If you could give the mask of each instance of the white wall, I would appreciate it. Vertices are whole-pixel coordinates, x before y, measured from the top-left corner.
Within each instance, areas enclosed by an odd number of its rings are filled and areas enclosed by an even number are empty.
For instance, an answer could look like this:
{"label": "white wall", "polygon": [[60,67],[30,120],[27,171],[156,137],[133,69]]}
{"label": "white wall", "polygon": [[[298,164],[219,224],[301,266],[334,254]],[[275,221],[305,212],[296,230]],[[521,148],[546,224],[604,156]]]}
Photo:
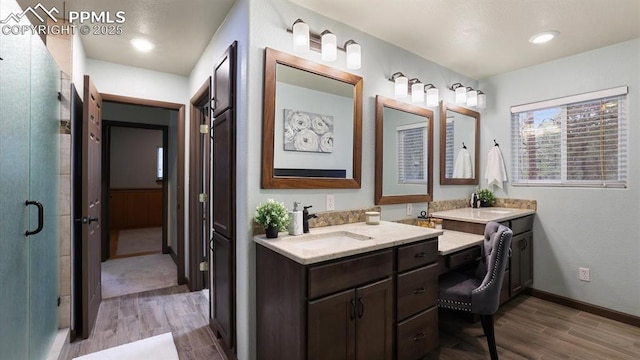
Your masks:
{"label": "white wall", "polygon": [[[640,93],[640,39],[626,42],[490,78],[481,82],[480,87],[487,95],[489,102],[481,120],[481,170],[486,160],[486,154],[494,138],[499,142],[510,174],[511,153],[510,148],[510,106],[626,85],[629,86],[628,103],[628,162],[629,166],[628,185],[625,189],[530,187],[518,187],[507,185],[504,192],[497,192],[498,196],[537,199],[538,209],[534,226],[534,288],[636,316],[640,314],[640,237],[636,231],[640,214],[640,168],[638,164],[640,149],[640,106],[638,100]],[[588,267],[591,271],[591,282],[579,282],[578,267]]]}
{"label": "white wall", "polygon": [[84,92],[84,76],[86,73],[86,55],[82,44],[80,38],[80,34],[74,34],[72,40],[72,80],[74,84],[81,99],[83,98]]}

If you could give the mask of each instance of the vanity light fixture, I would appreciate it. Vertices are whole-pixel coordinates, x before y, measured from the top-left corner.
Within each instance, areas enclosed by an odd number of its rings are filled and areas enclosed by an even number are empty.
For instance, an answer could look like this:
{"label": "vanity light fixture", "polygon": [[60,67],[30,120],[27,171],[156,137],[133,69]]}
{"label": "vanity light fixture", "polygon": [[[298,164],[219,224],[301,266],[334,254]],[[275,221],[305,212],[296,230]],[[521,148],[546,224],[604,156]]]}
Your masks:
{"label": "vanity light fixture", "polygon": [[469,107],[476,107],[478,104],[478,95],[477,91],[470,87],[467,87],[466,100],[466,105]]}
{"label": "vanity light fixture", "polygon": [[292,28],[293,38],[293,48],[294,52],[302,53],[309,50],[310,36],[309,27],[302,19],[297,19],[293,24]]}
{"label": "vanity light fixture", "polygon": [[437,107],[439,103],[439,90],[431,83],[424,86],[424,89],[426,93],[426,106],[429,107]]}
{"label": "vanity light fixture", "polygon": [[335,34],[328,30],[324,30],[321,34],[321,56],[323,61],[335,61],[337,58],[337,38]]}
{"label": "vanity light fixture", "polygon": [[482,109],[486,108],[486,94],[484,93],[480,90],[478,90],[477,93],[477,98],[478,96],[477,103],[477,107],[478,109]]}
{"label": "vanity light fixture", "polygon": [[394,82],[395,86],[394,95],[397,98],[402,98],[408,96],[408,78],[401,72],[396,72],[388,79],[393,82]]}
{"label": "vanity light fixture", "polygon": [[453,83],[449,89],[455,92],[455,103],[461,105],[466,105],[466,101],[467,89],[465,86],[460,83]]}
{"label": "vanity light fixture", "polygon": [[297,53],[304,53],[310,50],[321,52],[321,59],[328,62],[337,60],[337,51],[340,50],[346,52],[346,67],[349,69],[357,69],[361,68],[361,46],[355,40],[347,40],[342,47],[337,45],[337,37],[329,30],[324,30],[321,34],[311,32],[308,25],[302,19],[297,19],[293,24],[291,28],[287,28],[286,31],[293,34],[293,50]]}
{"label": "vanity light fixture", "polygon": [[414,103],[420,103],[424,101],[424,94],[425,96],[424,88],[424,84],[421,83],[419,79],[415,78],[413,78],[408,81],[408,82],[411,86],[411,101]]}
{"label": "vanity light fixture", "polygon": [[353,40],[349,40],[345,43],[344,47],[346,50],[346,64],[348,69],[359,69],[361,66],[361,46]]}

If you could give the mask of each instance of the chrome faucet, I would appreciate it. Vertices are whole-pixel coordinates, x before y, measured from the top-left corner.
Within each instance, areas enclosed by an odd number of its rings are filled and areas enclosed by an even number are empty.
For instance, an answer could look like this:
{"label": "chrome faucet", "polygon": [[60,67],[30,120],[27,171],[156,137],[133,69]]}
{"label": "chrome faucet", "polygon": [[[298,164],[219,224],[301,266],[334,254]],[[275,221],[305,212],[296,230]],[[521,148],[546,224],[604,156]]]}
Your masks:
{"label": "chrome faucet", "polygon": [[309,225],[308,220],[312,218],[317,218],[317,215],[315,214],[309,214],[308,210],[307,209],[312,207],[311,205],[309,206],[304,206],[303,209],[303,232],[305,233],[309,233]]}

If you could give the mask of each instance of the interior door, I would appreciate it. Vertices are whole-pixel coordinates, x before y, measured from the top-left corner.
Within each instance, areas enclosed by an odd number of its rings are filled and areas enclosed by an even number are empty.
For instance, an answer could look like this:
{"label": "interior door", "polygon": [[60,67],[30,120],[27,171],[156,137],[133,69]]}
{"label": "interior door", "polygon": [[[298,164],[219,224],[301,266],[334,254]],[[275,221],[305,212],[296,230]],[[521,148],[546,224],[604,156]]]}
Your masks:
{"label": "interior door", "polygon": [[101,178],[101,147],[102,125],[101,110],[102,102],[101,97],[88,75],[84,75],[84,94],[82,148],[82,217],[76,220],[82,223],[82,335],[83,339],[88,337],[95,323],[101,299],[101,209],[102,205]]}

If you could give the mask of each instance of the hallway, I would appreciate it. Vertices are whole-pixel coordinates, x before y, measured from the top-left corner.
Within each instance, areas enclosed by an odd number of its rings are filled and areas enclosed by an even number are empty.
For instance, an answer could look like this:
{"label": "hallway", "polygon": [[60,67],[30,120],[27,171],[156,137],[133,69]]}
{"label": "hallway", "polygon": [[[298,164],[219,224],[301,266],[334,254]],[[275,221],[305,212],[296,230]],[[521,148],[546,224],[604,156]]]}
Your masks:
{"label": "hallway", "polygon": [[189,292],[186,286],[173,286],[173,287],[110,298],[102,301],[94,331],[88,339],[71,343],[67,359],[72,359],[79,356],[168,332],[172,334],[180,359],[203,359],[220,360],[225,359],[219,350],[213,333],[208,324],[209,303],[203,292]]}
{"label": "hallway", "polygon": [[102,298],[106,299],[124,295],[138,293],[146,291],[170,287],[177,286],[177,267],[169,254],[154,254],[150,255],[111,259],[102,263],[102,271],[101,275],[102,287]]}

